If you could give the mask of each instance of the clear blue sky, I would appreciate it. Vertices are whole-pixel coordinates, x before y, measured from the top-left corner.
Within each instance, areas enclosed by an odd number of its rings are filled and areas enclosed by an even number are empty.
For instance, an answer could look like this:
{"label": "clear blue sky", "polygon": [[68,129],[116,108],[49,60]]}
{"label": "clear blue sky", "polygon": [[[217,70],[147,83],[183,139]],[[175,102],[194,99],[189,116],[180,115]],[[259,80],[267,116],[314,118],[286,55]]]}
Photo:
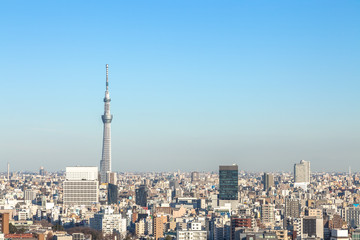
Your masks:
{"label": "clear blue sky", "polygon": [[291,171],[294,163],[304,159],[310,161],[313,170],[347,171],[349,164],[355,172],[360,170],[360,90],[360,1],[302,0],[293,1],[241,0],[227,1],[197,0],[135,1],[1,1],[0,6],[0,102],[1,106],[0,171],[5,171],[7,161],[13,170],[37,170],[42,165],[48,170],[61,170],[70,165],[99,165],[101,150],[103,101],[105,86],[105,64],[109,63],[112,104],[113,170],[120,171],[217,170],[219,164],[237,163],[242,171]]}

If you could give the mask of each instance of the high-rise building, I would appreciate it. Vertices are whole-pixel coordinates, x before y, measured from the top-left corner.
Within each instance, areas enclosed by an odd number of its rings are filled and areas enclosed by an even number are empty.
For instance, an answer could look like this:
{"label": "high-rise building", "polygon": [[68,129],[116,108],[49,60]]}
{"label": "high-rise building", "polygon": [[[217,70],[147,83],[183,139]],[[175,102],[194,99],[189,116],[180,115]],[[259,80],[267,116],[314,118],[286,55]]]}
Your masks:
{"label": "high-rise building", "polygon": [[293,199],[287,198],[285,201],[285,210],[284,217],[287,218],[299,218],[300,216],[301,211],[301,207],[300,200],[298,199]]}
{"label": "high-rise building", "polygon": [[263,177],[264,191],[268,191],[271,187],[274,187],[274,178],[273,174],[268,173],[264,173]]}
{"label": "high-rise building", "polygon": [[136,204],[140,206],[145,207],[147,206],[147,189],[145,185],[140,185],[136,190]]}
{"label": "high-rise building", "polygon": [[102,157],[100,164],[100,181],[103,183],[109,183],[111,179],[108,179],[109,173],[111,173],[111,124],[113,117],[114,116],[110,114],[110,101],[111,101],[109,93],[108,69],[108,64],[106,64],[106,88],[104,102],[104,115],[102,115],[102,120],[104,124],[103,136],[103,140]]}
{"label": "high-rise building", "polygon": [[153,233],[153,221],[152,217],[148,216],[150,217],[146,218],[145,223],[145,234],[150,235],[154,234]]}
{"label": "high-rise building", "polygon": [[316,238],[323,239],[324,237],[324,232],[323,219],[318,217],[311,217],[307,216],[302,219],[302,238],[314,237]]}
{"label": "high-rise building", "polygon": [[99,202],[102,204],[114,204],[118,203],[118,186],[110,183],[101,183],[99,186]]}
{"label": "high-rise building", "polygon": [[360,229],[355,229],[352,234],[352,240],[360,240]]}
{"label": "high-rise building", "polygon": [[10,164],[8,161],[7,166],[7,180],[10,181]]}
{"label": "high-rise building", "polygon": [[192,172],[191,175],[191,181],[192,183],[197,182],[200,180],[199,173],[200,172]]}
{"label": "high-rise building", "polygon": [[146,229],[145,219],[140,219],[139,221],[135,223],[135,233],[137,237],[139,237],[145,235],[145,227]]}
{"label": "high-rise building", "polygon": [[[285,207],[283,225],[284,229],[286,229],[290,226],[292,225],[291,222],[293,219],[298,219],[300,218],[301,210],[301,204],[299,199],[295,199],[287,198],[285,200]],[[301,232],[300,230],[299,233]],[[301,223],[300,224],[301,226]]]}
{"label": "high-rise building", "polygon": [[310,163],[309,161],[301,160],[300,163],[294,165],[294,177],[295,183],[310,183],[310,173],[311,175],[310,168]]}
{"label": "high-rise building", "polygon": [[237,228],[251,228],[255,227],[255,221],[254,217],[250,216],[238,216],[232,215],[234,216],[231,216],[230,226],[231,226],[230,238],[231,240],[235,239],[235,233]]}
{"label": "high-rise building", "polygon": [[202,228],[200,223],[190,223],[191,227],[186,229],[177,230],[177,235],[176,239],[179,240],[207,240],[207,231],[203,229]]}
{"label": "high-rise building", "polygon": [[238,165],[234,164],[235,165],[223,166],[219,166],[219,200],[238,200]]}
{"label": "high-rise building", "polygon": [[[331,236],[330,240],[349,240],[349,234],[347,229],[332,229],[331,232]],[[352,238],[353,240],[355,239],[353,238]]]}
{"label": "high-rise building", "polygon": [[114,231],[121,233],[124,237],[126,233],[126,219],[122,218],[121,214],[115,214],[112,209],[106,209],[101,212],[97,213],[95,213],[93,218],[90,219],[90,227],[97,230],[101,231],[105,234],[110,234]]}
{"label": "high-rise building", "polygon": [[0,228],[2,233],[7,234],[9,234],[9,213],[0,213],[0,220],[1,228]]}
{"label": "high-rise building", "polygon": [[36,192],[30,189],[26,189],[24,193],[24,200],[26,201],[30,201],[30,202],[36,199]]}
{"label": "high-rise building", "polygon": [[98,167],[66,167],[66,178],[64,182],[64,192],[63,199],[64,205],[72,205],[70,206],[79,205],[90,206],[93,204],[98,202],[99,191],[98,172]]}
{"label": "high-rise building", "polygon": [[269,224],[273,224],[275,220],[275,206],[272,204],[263,204],[261,207],[261,217],[262,223],[267,225]]}
{"label": "high-rise building", "polygon": [[107,174],[108,183],[112,184],[117,185],[117,174],[116,172],[112,172]]}
{"label": "high-rise building", "polygon": [[345,219],[349,226],[350,227],[355,228],[359,228],[360,226],[360,207],[358,206],[350,206],[352,207],[347,207],[345,210]]}
{"label": "high-rise building", "polygon": [[167,216],[155,215],[153,219],[153,233],[155,240],[157,240],[164,237],[164,222],[168,221],[167,220]]}
{"label": "high-rise building", "polygon": [[39,172],[40,177],[41,176],[45,176],[46,172],[45,174],[45,170],[43,166],[41,166]]}
{"label": "high-rise building", "polygon": [[118,186],[110,183],[108,185],[108,204],[114,204],[118,203]]}

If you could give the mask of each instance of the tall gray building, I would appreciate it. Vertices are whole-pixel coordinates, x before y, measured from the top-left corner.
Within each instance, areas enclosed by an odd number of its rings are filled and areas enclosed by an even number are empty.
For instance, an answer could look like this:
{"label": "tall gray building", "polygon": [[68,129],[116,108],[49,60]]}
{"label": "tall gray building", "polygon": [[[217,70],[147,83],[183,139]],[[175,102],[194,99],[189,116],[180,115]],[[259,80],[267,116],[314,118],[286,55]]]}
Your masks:
{"label": "tall gray building", "polygon": [[36,192],[31,189],[26,189],[24,193],[24,200],[27,201],[32,201],[36,199],[36,194],[37,196]]}
{"label": "tall gray building", "polygon": [[111,124],[113,117],[114,116],[110,114],[110,101],[111,101],[109,93],[108,69],[108,64],[106,64],[106,88],[104,102],[104,115],[102,115],[102,120],[104,124],[103,136],[103,140],[102,157],[100,164],[100,181],[103,183],[109,183],[110,181],[109,177],[111,172]]}
{"label": "tall gray building", "polygon": [[264,173],[263,177],[264,191],[268,191],[271,187],[274,187],[274,178],[273,174],[268,173]]}
{"label": "tall gray building", "polygon": [[299,199],[293,199],[287,198],[285,201],[285,210],[284,217],[296,218],[300,218],[301,208],[301,204]]}
{"label": "tall gray building", "polygon": [[283,225],[284,229],[289,229],[287,228],[291,225],[293,225],[292,221],[298,221],[295,219],[300,219],[301,209],[301,203],[299,199],[295,199],[287,198],[285,200],[285,207]]}
{"label": "tall gray building", "polygon": [[294,165],[294,177],[295,183],[310,183],[310,163],[309,161],[301,160],[300,163]]}
{"label": "tall gray building", "polygon": [[191,182],[198,182],[200,180],[199,173],[200,172],[192,172],[191,175]]}

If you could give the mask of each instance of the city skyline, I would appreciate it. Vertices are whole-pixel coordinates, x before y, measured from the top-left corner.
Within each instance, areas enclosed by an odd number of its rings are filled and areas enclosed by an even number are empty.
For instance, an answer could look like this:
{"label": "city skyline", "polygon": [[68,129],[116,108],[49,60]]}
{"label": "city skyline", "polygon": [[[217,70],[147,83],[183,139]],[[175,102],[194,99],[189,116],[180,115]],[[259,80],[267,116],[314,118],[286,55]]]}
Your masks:
{"label": "city skyline", "polygon": [[355,1],[340,3],[335,1],[303,2],[254,3],[250,1],[221,3],[193,2],[188,1],[172,3],[162,1],[155,3],[142,2],[142,6],[132,3],[111,3],[107,5],[72,3],[32,3],[24,2],[18,6],[10,2],[2,4],[0,18],[4,36],[0,41],[2,48],[0,62],[0,102],[3,110],[0,159],[0,172],[5,172],[9,161],[12,171],[27,170],[37,171],[40,166],[52,172],[72,165],[98,166],[101,154],[102,124],[99,115],[102,108],[103,88],[103,67],[107,62],[111,67],[112,97],[117,100],[111,104],[116,120],[112,126],[112,159],[114,172],[175,171],[216,171],[218,165],[237,164],[240,171],[292,171],[293,164],[303,159],[311,162],[312,172],[331,171],[347,172],[350,165],[355,173],[360,170],[359,157],[360,131],[359,90],[360,36],[358,29],[360,4]]}
{"label": "city skyline", "polygon": [[311,172],[310,163],[303,160],[294,166],[294,174],[278,174],[260,173],[238,176],[238,165],[219,165],[218,174],[193,172],[189,173],[174,173],[118,174],[112,179],[113,183],[99,183],[98,167],[66,167],[66,174],[48,174],[42,167],[38,174],[21,173],[12,174],[10,178],[0,176],[1,195],[0,228],[0,239],[62,240],[113,240],[117,239],[170,240],[244,240],[248,239],[277,240],[357,240],[360,235],[360,204],[360,173],[350,174],[317,174],[310,179],[306,176]]}

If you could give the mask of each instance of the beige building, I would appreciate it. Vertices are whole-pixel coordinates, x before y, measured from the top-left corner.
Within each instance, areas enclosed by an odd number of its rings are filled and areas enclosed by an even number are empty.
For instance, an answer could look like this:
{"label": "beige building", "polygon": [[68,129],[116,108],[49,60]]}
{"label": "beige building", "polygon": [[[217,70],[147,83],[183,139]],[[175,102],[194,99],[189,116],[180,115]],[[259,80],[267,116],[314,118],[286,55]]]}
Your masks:
{"label": "beige building", "polygon": [[153,221],[153,234],[155,238],[155,240],[159,239],[164,237],[164,225],[167,221],[167,216],[159,215],[155,215]]}
{"label": "beige building", "polygon": [[56,233],[55,233],[52,239],[57,240],[73,240],[73,237],[65,232],[58,232]]}
{"label": "beige building", "polygon": [[308,209],[308,216],[322,217],[322,210],[320,209]]}
{"label": "beige building", "polygon": [[139,220],[141,221],[135,223],[135,232],[138,237],[141,236],[145,235],[145,223],[144,219]]}
{"label": "beige building", "polygon": [[288,240],[288,235],[287,230],[276,230],[275,232],[278,240]]}
{"label": "beige building", "polygon": [[273,204],[265,204],[261,206],[261,217],[262,223],[266,225],[270,225],[274,223],[275,219],[275,208]]}

